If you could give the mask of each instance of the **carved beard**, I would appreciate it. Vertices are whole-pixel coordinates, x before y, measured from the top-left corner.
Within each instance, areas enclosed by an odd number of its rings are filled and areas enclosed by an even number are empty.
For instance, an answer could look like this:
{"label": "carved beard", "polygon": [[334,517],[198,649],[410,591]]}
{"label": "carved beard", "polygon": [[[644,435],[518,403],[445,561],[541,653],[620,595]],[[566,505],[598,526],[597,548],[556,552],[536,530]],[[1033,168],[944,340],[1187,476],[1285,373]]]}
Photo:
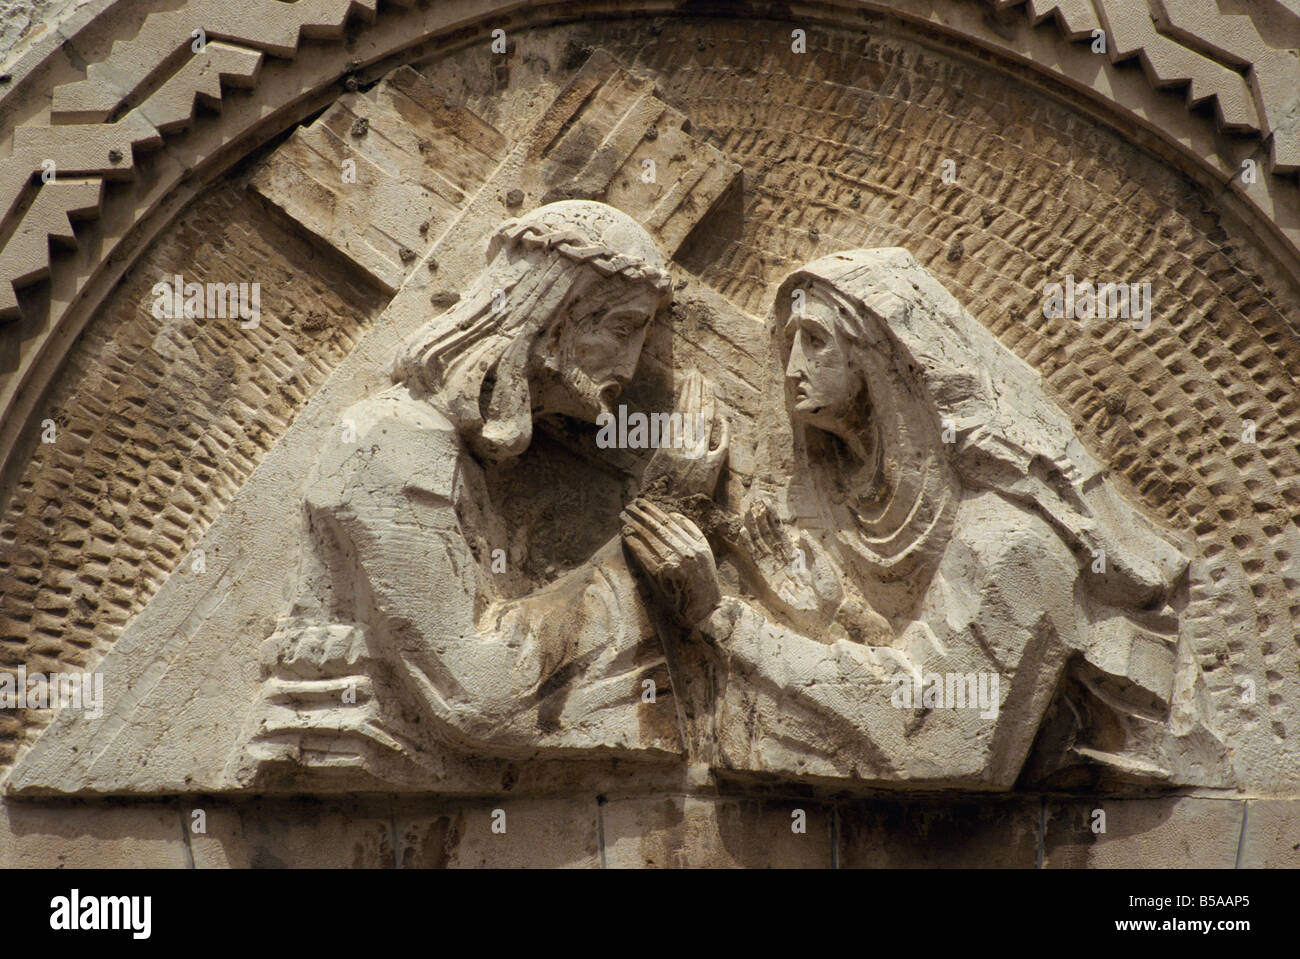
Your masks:
{"label": "carved beard", "polygon": [[551,380],[551,389],[544,391],[550,394],[552,403],[558,398],[560,402],[552,411],[594,423],[602,413],[613,413],[601,385],[585,373],[567,351],[551,345],[541,357],[543,374]]}
{"label": "carved beard", "polygon": [[561,382],[573,401],[593,422],[603,413],[613,413],[600,384],[590,377],[574,363],[566,362],[561,364],[561,369],[558,375]]}

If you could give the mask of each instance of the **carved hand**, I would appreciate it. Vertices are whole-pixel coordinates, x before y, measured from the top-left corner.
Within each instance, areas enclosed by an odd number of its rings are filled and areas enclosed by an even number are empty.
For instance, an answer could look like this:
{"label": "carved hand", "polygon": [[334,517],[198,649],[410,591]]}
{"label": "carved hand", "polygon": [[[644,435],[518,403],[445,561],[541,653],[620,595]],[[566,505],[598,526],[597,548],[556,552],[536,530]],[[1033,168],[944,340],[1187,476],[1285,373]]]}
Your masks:
{"label": "carved hand", "polygon": [[682,623],[694,625],[709,615],[722,598],[713,553],[705,537],[693,522],[679,513],[668,514],[644,498],[638,498],[621,513],[623,540],[637,563],[649,578],[657,593]]}
{"label": "carved hand", "polygon": [[668,492],[678,497],[699,494],[711,497],[727,454],[729,439],[728,422],[719,413],[711,384],[697,371],[691,370],[686,376],[676,410],[681,416],[685,436],[692,442],[680,446],[660,445],[647,466],[642,482],[643,489],[657,479],[666,478]]}
{"label": "carved hand", "polygon": [[764,566],[774,565],[782,568],[790,563],[794,556],[794,550],[781,525],[779,518],[765,500],[759,499],[750,506],[745,514],[742,534],[754,560]]}
{"label": "carved hand", "polygon": [[759,499],[747,509],[736,541],[732,542],[753,565],[755,571],[767,588],[785,606],[788,616],[813,615],[827,599],[818,594],[814,572],[810,565],[816,560],[808,557],[791,539],[778,516],[765,500]]}

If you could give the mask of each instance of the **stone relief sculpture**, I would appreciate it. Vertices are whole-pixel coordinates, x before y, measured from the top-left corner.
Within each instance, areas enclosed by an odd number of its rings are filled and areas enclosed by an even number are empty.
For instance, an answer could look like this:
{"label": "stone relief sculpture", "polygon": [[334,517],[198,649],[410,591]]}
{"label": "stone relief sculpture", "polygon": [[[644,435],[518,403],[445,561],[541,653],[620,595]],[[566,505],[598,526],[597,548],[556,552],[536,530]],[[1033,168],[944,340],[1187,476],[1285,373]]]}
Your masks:
{"label": "stone relief sculpture", "polygon": [[[299,601],[265,645],[268,674],[248,756],[255,764],[283,758],[311,765],[364,764],[373,769],[418,756],[425,737],[496,756],[543,756],[586,750],[617,753],[676,754],[681,748],[673,725],[647,726],[637,720],[639,677],[663,662],[662,652],[616,538],[579,568],[539,588],[509,555],[512,538],[486,487],[484,467],[522,454],[531,442],[534,418],[558,412],[589,423],[608,408],[636,367],[648,321],[670,294],[666,263],[647,233],[627,215],[602,203],[562,200],[504,224],[491,239],[487,266],[456,305],[412,335],[396,362],[393,388],[352,408],[344,421],[356,443],[326,441],[307,495],[311,543]],[[706,452],[693,465],[700,483],[715,483],[723,454]]]}
{"label": "stone relief sculpture", "polygon": [[[699,448],[656,451],[615,535],[582,564],[545,583],[523,573],[483,471],[528,449],[536,418],[557,413],[593,424],[634,374],[648,322],[670,293],[665,262],[648,235],[626,215],[601,203],[565,200],[504,224],[491,240],[488,265],[460,302],[408,339],[395,366],[395,387],[352,408],[345,422],[356,443],[326,442],[306,499],[313,541],[298,603],[265,645],[266,678],[240,776],[272,762],[385,769],[418,757],[427,738],[473,753],[515,758],[619,755],[685,761],[743,774],[1010,788],[1029,763],[1038,776],[1089,761],[1127,778],[1212,781],[1223,748],[1207,726],[1197,667],[1179,641],[1186,559],[1119,497],[1029,368],[999,344],[903,249],[861,250],[824,257],[794,272],[777,291],[772,329],[788,392],[797,467],[781,502],[753,495],[739,516],[712,497],[727,449],[727,431],[699,374],[685,376],[681,411],[715,424]],[[651,674],[672,686],[673,701],[649,722],[640,688]],[[743,595],[724,595],[717,564],[734,563]]]}
{"label": "stone relief sculpture", "polygon": [[[1044,22],[1033,6],[941,2],[921,13],[760,11],[739,19],[703,9],[559,11],[311,0],[272,29],[241,30],[222,5],[188,1],[139,17],[109,0],[28,38],[0,87],[13,129],[4,291],[0,641],[25,698],[0,703],[0,862],[10,864],[360,865],[1258,865],[1296,862],[1300,495],[1295,195],[1282,117],[1296,59],[1259,41],[1297,26],[1284,8],[1202,17],[1112,0]],[[623,432],[622,411],[709,425],[681,449],[649,450]],[[154,310],[158,278],[199,280],[210,297],[195,310]],[[104,686],[92,709],[55,701],[53,680],[73,668]],[[222,289],[264,293],[252,317],[222,307]],[[594,439],[615,409],[617,440]]]}
{"label": "stone relief sculpture", "polygon": [[[694,525],[643,502],[629,511],[631,549],[650,576],[692,584],[684,605],[718,661],[714,730],[720,767],[769,773],[1009,788],[1015,782],[1065,672],[1078,683],[1070,703],[1054,707],[1071,717],[1045,736],[1043,768],[1091,760],[1123,776],[1210,779],[1221,759],[1222,745],[1202,724],[1204,687],[1178,633],[1186,560],[1117,495],[1031,370],[1004,348],[903,249],[857,250],[825,257],[790,274],[775,297],[774,325],[789,395],[797,463],[786,504],[756,501],[722,539],[753,587],[753,598],[729,597],[696,618],[716,590],[713,558]],[[1107,727],[1104,744],[1088,738],[1091,724]]]}

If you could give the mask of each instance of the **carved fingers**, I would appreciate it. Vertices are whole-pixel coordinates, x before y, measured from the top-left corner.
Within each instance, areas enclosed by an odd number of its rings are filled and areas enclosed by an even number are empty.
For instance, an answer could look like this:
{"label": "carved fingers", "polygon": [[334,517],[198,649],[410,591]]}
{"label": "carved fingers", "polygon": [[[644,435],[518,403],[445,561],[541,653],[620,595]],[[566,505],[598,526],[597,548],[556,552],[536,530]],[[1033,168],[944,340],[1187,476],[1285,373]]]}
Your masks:
{"label": "carved fingers", "polygon": [[744,518],[744,529],[757,558],[771,556],[782,562],[789,560],[792,550],[778,518],[765,500],[760,499],[754,502],[748,509]]}
{"label": "carved fingers", "polygon": [[695,494],[711,495],[726,459],[729,446],[729,424],[721,413],[711,383],[696,370],[686,373],[679,396],[676,413],[681,423],[681,431],[675,441],[658,447],[648,466],[643,480],[647,484],[660,477],[667,477],[670,491],[679,496]]}
{"label": "carved fingers", "polygon": [[[748,507],[736,535],[727,542],[742,561],[742,574],[752,579],[751,585],[770,603],[776,604],[790,620],[803,624],[816,624],[838,601],[838,597],[823,596],[815,568],[818,561],[816,555],[807,551],[807,544],[792,535],[790,529],[766,500],[758,498]],[[831,583],[823,576],[820,585],[827,586]]]}
{"label": "carved fingers", "polygon": [[713,554],[706,538],[691,520],[679,513],[667,513],[647,500],[638,498],[621,513],[623,541],[636,562],[648,577],[659,595],[681,621],[691,626],[707,616],[720,601],[721,595]]}
{"label": "carved fingers", "polygon": [[[704,462],[715,483],[729,446],[729,424],[721,413],[711,384],[699,371],[692,370],[687,375],[679,405],[684,424],[689,424],[687,435],[693,442],[686,448],[691,458]],[[711,487],[703,492],[711,492]]]}

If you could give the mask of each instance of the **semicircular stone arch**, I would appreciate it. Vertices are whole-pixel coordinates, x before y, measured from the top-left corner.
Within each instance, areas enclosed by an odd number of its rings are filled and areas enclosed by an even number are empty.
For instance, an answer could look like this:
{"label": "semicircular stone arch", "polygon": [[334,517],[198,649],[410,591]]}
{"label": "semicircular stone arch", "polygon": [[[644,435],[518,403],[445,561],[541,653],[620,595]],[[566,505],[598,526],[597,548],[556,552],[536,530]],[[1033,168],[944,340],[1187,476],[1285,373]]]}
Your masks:
{"label": "semicircular stone arch", "polygon": [[[907,246],[997,337],[1040,371],[1086,441],[1128,484],[1137,503],[1195,542],[1201,564],[1187,617],[1245,791],[1294,789],[1300,749],[1288,723],[1300,701],[1300,404],[1290,372],[1299,368],[1293,184],[1284,137],[1276,137],[1258,103],[1248,112],[1225,63],[1245,58],[1202,40],[1193,91],[1160,89],[1185,60],[1136,55],[1116,63],[1078,60],[1106,78],[1079,107],[1071,62],[1088,56],[1086,23],[1047,5],[953,3],[925,18],[898,16],[892,4],[808,7],[807,53],[794,53],[789,35],[801,12],[744,21],[685,14],[648,3],[637,14],[586,4],[487,8],[483,4],[276,3],[296,14],[259,38],[225,36],[219,28],[209,38],[230,61],[214,80],[203,75],[172,84],[190,60],[173,45],[184,18],[151,49],[148,17],[113,3],[76,40],[89,64],[140,57],[146,48],[158,55],[137,78],[35,58],[2,106],[14,156],[24,143],[56,144],[61,126],[115,129],[95,139],[104,155],[69,174],[66,200],[36,224],[77,249],[12,270],[30,281],[5,327],[7,500],[1,532],[2,665],[82,665],[100,658],[130,619],[172,573],[297,411],[383,307],[387,293],[354,275],[247,193],[265,146],[345,93],[344,76],[364,88],[400,63],[510,137],[547,104],[595,45],[651,79],[696,133],[744,169],[744,194],[692,237],[678,259],[694,278],[762,316],[773,286],[796,263],[848,246]],[[146,310],[157,276],[255,256],[266,298],[259,330],[168,327]],[[1044,320],[1043,284],[1065,275],[1150,279],[1154,292],[1151,326],[1137,329]],[[40,727],[37,714],[0,717],[7,763]],[[25,182],[10,208],[7,253],[44,193]],[[491,29],[506,29],[514,44],[503,66],[486,47]],[[1255,183],[1233,180],[1241,158],[1259,157]],[[38,442],[42,421],[60,425],[55,443]],[[1104,85],[1130,105],[1121,112],[1096,91]],[[580,21],[597,9],[609,17],[598,30]],[[1032,65],[1052,48],[1060,70]],[[944,160],[953,160],[956,182],[943,183]],[[1140,111],[1158,125],[1125,126]],[[15,128],[54,131],[26,141]],[[100,96],[102,84],[119,84],[115,96]]]}

